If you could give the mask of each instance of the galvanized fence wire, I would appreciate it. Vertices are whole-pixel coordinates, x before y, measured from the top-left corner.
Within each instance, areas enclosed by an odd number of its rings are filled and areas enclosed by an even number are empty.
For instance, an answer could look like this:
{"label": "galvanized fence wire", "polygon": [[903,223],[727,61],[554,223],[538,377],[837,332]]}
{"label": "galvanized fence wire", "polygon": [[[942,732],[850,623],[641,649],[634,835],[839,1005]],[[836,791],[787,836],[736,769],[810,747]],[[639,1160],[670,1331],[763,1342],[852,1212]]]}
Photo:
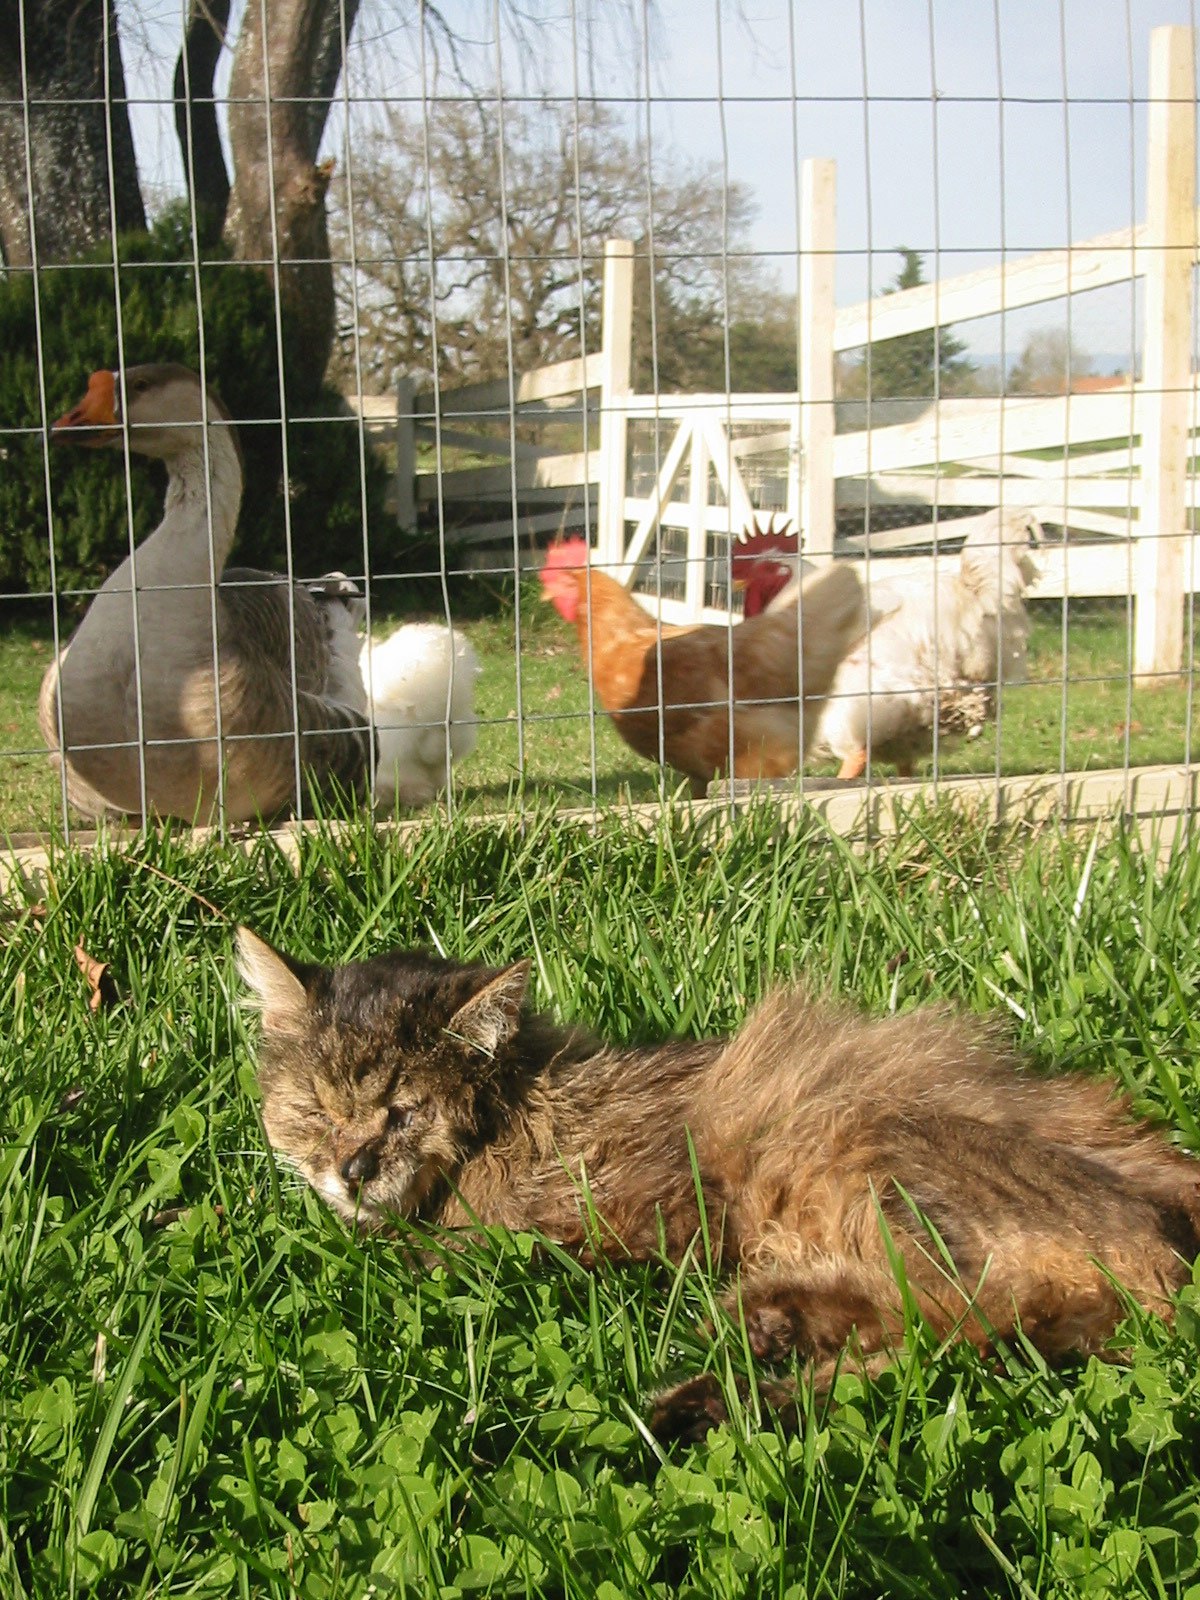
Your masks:
{"label": "galvanized fence wire", "polygon": [[[207,574],[194,615],[209,644],[211,731],[186,735],[146,722],[172,675],[195,669],[163,636],[155,595],[190,586],[139,580],[141,479],[126,374],[156,354],[125,328],[132,285],[152,264],[129,256],[112,228],[89,268],[109,281],[114,344],[87,357],[115,374],[129,589],[130,717],[118,730],[89,718],[87,687],[51,680],[56,767],[36,734],[29,667],[17,671],[0,764],[0,827],[17,833],[88,822],[89,748],[131,749],[139,817],[154,817],[164,753],[190,740],[218,751],[206,819],[225,825],[232,752],[244,741],[290,742],[290,810],[305,811],[321,776],[304,733],[310,667],[296,652],[312,545],[299,557],[293,433],[286,273],[323,264],[290,244],[279,127],[301,106],[323,121],[341,185],[329,262],[348,312],[333,368],[347,411],[307,407],[304,428],[356,429],[355,534],[341,518],[324,562],[358,585],[368,640],[417,615],[479,644],[478,753],[456,765],[455,722],[466,664],[448,647],[444,679],[407,705],[409,731],[434,733],[448,774],[443,802],[506,803],[512,782],[547,787],[599,811],[631,779],[635,796],[673,793],[689,763],[679,710],[721,712],[715,780],[754,775],[757,756],[738,743],[741,718],[776,704],[805,741],[804,703],[739,664],[738,536],[751,515],[824,503],[834,543],[810,557],[852,563],[874,621],[857,644],[866,675],[862,752],[838,757],[870,786],[915,763],[934,788],[961,772],[1070,774],[1089,767],[1192,766],[1195,653],[1192,436],[1200,331],[1172,260],[1197,261],[1194,1],[1172,0],[1172,39],[1139,31],[1131,0],[1107,0],[1092,22],[1113,43],[1079,88],[1078,20],[1063,1],[1036,25],[1058,77],[1034,91],[1003,0],[965,30],[932,0],[910,0],[910,85],[899,81],[885,54],[897,24],[878,0],[814,23],[790,0],[752,20],[727,0],[702,11],[639,0],[616,15],[584,0],[545,16],[485,0],[459,17],[420,4],[402,62],[384,61],[370,6],[329,6],[342,71],[307,97],[272,84],[272,51],[261,51],[262,150],[233,152],[266,170],[265,265],[280,415],[239,416],[239,428],[277,428],[281,483],[275,561],[288,623],[282,671],[291,708],[279,727],[242,726],[219,687],[240,656],[228,633],[214,508],[210,384],[221,380],[204,284],[226,255],[204,242],[191,118],[181,119],[180,181],[201,388]],[[46,259],[39,242],[38,124],[47,107],[30,70],[28,1],[18,7],[28,259],[7,258],[0,295],[32,282],[31,414],[0,419],[6,455],[38,438],[47,584],[11,568],[1,604],[55,665],[110,571],[98,563],[82,595],[62,579],[66,525],[48,424],[76,395],[60,392],[44,326],[46,285],[72,260]],[[640,600],[644,632],[623,621],[639,671],[622,662],[611,613],[595,602],[554,640],[535,571],[557,532],[581,529],[587,580],[613,575]],[[957,521],[995,508],[992,669],[960,662]],[[478,114],[480,186],[472,223],[452,229],[445,120],[464,106]],[[122,104],[104,30],[108,214],[118,215],[114,113],[135,112],[135,143],[176,110],[173,95],[130,86]],[[1043,525],[1042,578],[1023,608],[1006,599],[1004,518],[1026,506]],[[387,395],[367,392],[395,348],[408,373],[393,410],[397,473],[414,464],[389,513],[371,498]],[[387,247],[384,130],[408,129],[420,178],[396,203],[415,215]],[[341,706],[329,728],[367,731],[365,785],[384,781],[375,732],[388,686],[364,649],[361,712]],[[1116,109],[1124,119],[1119,182],[1101,207],[1085,130]],[[831,236],[837,305],[807,305],[777,274],[801,281]],[[1033,617],[1033,687],[1005,682],[999,659]],[[847,221],[817,215],[811,163],[830,155]],[[1055,343],[1040,370],[1029,260],[1041,263]],[[387,318],[386,272],[416,267],[426,297]],[[976,195],[968,196],[958,142],[994,115],[995,147],[976,149]],[[981,691],[983,743],[974,751],[951,719],[966,689]],[[790,788],[829,787],[828,751],[794,759]],[[810,341],[833,326],[829,373],[802,378]],[[541,255],[553,260],[555,281],[532,311],[527,284]],[[1100,336],[1118,370],[1104,390],[1085,346]],[[1058,134],[1031,163],[1029,127],[1058,113]],[[926,115],[917,161],[906,161],[896,130]],[[1183,210],[1175,189],[1190,118],[1193,173]],[[630,711],[653,721],[653,738],[622,747]],[[716,627],[707,668],[681,628]],[[627,192],[596,200],[618,151]],[[911,723],[893,737],[878,731],[905,696]],[[263,39],[277,24],[265,0],[248,0]],[[797,659],[821,617],[800,610]],[[690,182],[700,212],[681,219],[679,193]],[[182,51],[182,96],[202,100]],[[977,52],[977,78],[963,79],[963,41]],[[160,16],[151,43],[179,47]],[[910,241],[893,237],[909,196]],[[633,295],[627,326],[604,320]],[[548,191],[530,202],[537,157]],[[604,247],[627,233],[632,260]],[[388,521],[411,503],[415,527]],[[1177,88],[1190,51],[1190,95]],[[823,49],[836,87],[821,87]]]}
{"label": "galvanized fence wire", "polygon": [[[641,0],[641,46],[646,188],[645,235],[649,262],[648,285],[651,339],[651,382],[654,399],[654,460],[656,485],[662,470],[662,419],[657,405],[660,391],[657,287],[655,217],[653,108],[649,0]],[[656,652],[653,662],[655,701],[663,710],[659,717],[657,732],[657,755],[665,775],[666,769],[666,708],[668,704],[662,634],[663,523],[658,521],[654,531],[656,557],[653,578],[655,596]],[[588,667],[594,669],[596,642],[590,605],[588,623]]]}
{"label": "galvanized fence wire", "polygon": [[[570,8],[570,91],[573,134],[572,167],[576,236],[580,243],[577,261],[578,322],[580,357],[583,366],[579,396],[582,421],[583,448],[585,455],[591,450],[591,416],[586,379],[589,350],[583,242],[584,232],[582,205],[583,176],[580,161],[581,126],[580,58],[579,18],[574,0]],[[589,672],[587,684],[587,766],[588,792],[593,818],[599,814],[598,781],[598,762],[596,740],[597,708],[594,679]],[[580,485],[584,528],[591,528],[591,476],[586,472]],[[591,662],[590,626],[587,659]],[[514,559],[519,564],[519,552]]]}
{"label": "galvanized fence wire", "polygon": [[[1185,584],[1185,681],[1186,709],[1184,721],[1184,761],[1189,768],[1193,763],[1193,719],[1195,708],[1196,676],[1196,588],[1193,580]],[[1200,372],[1200,320],[1193,305],[1189,367],[1191,373]],[[1197,39],[1197,9],[1195,0],[1189,0],[1188,19],[1193,41]],[[1193,259],[1200,259],[1200,210],[1194,220]],[[1131,215],[1136,208],[1136,175],[1131,157],[1130,167]],[[1135,46],[1131,17],[1127,29],[1127,53],[1132,64]],[[1128,637],[1132,639],[1133,628],[1132,605],[1132,583],[1128,599]],[[1128,703],[1132,706],[1133,674],[1130,662],[1127,691]],[[1131,128],[1134,120],[1134,104],[1131,92],[1129,114]],[[1131,337],[1136,325],[1131,293]],[[1132,727],[1132,711],[1127,716],[1127,724]],[[1125,762],[1127,769],[1131,763],[1127,749]],[[1194,531],[1194,520],[1189,520],[1189,530]],[[1194,492],[1194,477],[1188,481]],[[1189,565],[1194,566],[1194,550]],[[1132,521],[1132,508],[1126,511]]]}
{"label": "galvanized fence wire", "polygon": [[[18,12],[22,128],[24,136],[25,178],[27,200],[32,294],[34,310],[34,336],[38,419],[44,436],[48,424],[46,370],[42,331],[38,242],[32,210],[33,183],[32,142],[30,136],[30,98],[26,69],[26,44],[25,13],[23,3]],[[48,562],[52,601],[58,592],[49,457],[43,453],[42,467],[47,517]],[[52,603],[49,616],[53,662],[60,659],[62,644],[58,606]],[[62,817],[68,816],[67,773],[64,762],[59,769],[58,795]],[[63,743],[61,698],[54,694],[54,729],[60,749]]]}
{"label": "galvanized fence wire", "polygon": [[[420,13],[421,119],[426,183],[428,271],[430,290],[430,333],[433,358],[432,374],[435,414],[435,469],[437,476],[437,498],[436,503],[438,562],[444,623],[451,627],[451,606],[446,577],[448,564],[445,507],[441,487],[444,460],[440,427],[440,402],[438,360],[438,319],[436,285],[437,262],[433,234],[433,204],[430,178],[428,110],[429,106],[427,36],[425,2],[421,0]],[[455,658],[452,650],[446,692],[445,748],[447,771],[451,769],[451,744],[450,711],[455,685]],[[448,804],[452,811],[454,800],[454,786],[452,780],[447,789]]]}
{"label": "galvanized fence wire", "polygon": [[[200,374],[203,381],[201,394],[202,436],[204,463],[204,510],[208,534],[209,620],[212,645],[214,679],[220,684],[221,672],[217,587],[220,580],[213,533],[215,524],[212,491],[212,466],[210,452],[209,423],[208,360],[203,314],[197,316],[197,350]],[[194,132],[190,118],[185,120],[185,136],[182,154],[186,171],[193,283],[198,307],[201,302],[201,281],[200,232],[196,198]],[[224,749],[224,719],[221,694],[213,696],[215,736],[218,750]],[[217,763],[217,815],[223,819],[225,812],[225,763]],[[180,58],[185,98],[191,100],[191,64],[188,51],[184,50]],[[143,816],[147,812],[143,762],[141,791]],[[59,695],[59,729],[60,747],[66,749],[62,738],[61,689]],[[140,680],[140,652],[135,645],[135,656]],[[69,813],[63,823],[70,828]],[[136,617],[137,603],[135,595],[133,610]],[[128,438],[124,447],[128,461]]]}
{"label": "galvanized fence wire", "polygon": [[[357,263],[358,255],[354,197],[354,141],[349,72],[344,70],[341,75],[342,140],[347,201],[346,208],[350,266],[349,286],[351,301],[352,373],[356,394],[364,394]],[[372,632],[372,583],[367,490],[367,447],[365,422],[361,406],[358,411],[357,438],[360,493],[361,541],[365,636],[370,639]],[[450,705],[453,693],[453,660],[446,690],[445,715],[445,744],[447,767],[450,762]],[[338,29],[341,58],[347,60],[349,41],[345,4],[338,8]],[[363,660],[363,676],[369,706],[374,700],[375,671],[369,651]],[[376,782],[377,750],[373,740],[368,761],[369,781],[373,791]],[[448,805],[453,806],[453,789],[448,794]]]}

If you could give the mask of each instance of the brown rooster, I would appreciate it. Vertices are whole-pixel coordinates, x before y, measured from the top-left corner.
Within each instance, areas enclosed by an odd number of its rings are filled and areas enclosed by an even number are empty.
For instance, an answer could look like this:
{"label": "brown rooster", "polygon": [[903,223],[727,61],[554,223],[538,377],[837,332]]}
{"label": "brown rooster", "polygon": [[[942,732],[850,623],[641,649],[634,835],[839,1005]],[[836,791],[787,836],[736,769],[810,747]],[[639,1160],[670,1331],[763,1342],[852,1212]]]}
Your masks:
{"label": "brown rooster", "polygon": [[838,664],[864,630],[862,589],[851,568],[830,564],[805,578],[797,604],[731,628],[721,625],[665,626],[647,613],[619,582],[588,562],[587,544],[577,537],[550,548],[541,576],[543,591],[565,620],[574,623],[598,698],[627,744],[642,757],[663,761],[690,777],[694,794],[703,794],[710,778],[731,770],[734,777],[775,777],[795,772],[811,737]]}

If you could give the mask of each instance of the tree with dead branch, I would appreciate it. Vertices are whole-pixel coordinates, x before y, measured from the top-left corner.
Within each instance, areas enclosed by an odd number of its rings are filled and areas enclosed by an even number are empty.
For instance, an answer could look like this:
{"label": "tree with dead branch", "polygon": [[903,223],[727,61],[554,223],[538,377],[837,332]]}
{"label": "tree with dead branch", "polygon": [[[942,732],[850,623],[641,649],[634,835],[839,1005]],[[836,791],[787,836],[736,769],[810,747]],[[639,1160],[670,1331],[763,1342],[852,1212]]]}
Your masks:
{"label": "tree with dead branch", "polygon": [[424,119],[394,106],[355,148],[353,185],[335,184],[333,218],[338,304],[337,373],[356,388],[358,360],[366,389],[390,388],[402,374],[430,383],[436,354],[440,381],[455,384],[518,372],[599,348],[600,285],[605,240],[634,238],[636,266],[634,356],[636,382],[665,389],[725,388],[725,319],[728,314],[734,383],[767,377],[767,386],[794,387],[795,331],[784,302],[754,262],[737,251],[753,212],[748,192],[738,183],[725,186],[717,168],[669,165],[658,151],[654,184],[648,188],[645,153],[632,130],[604,106],[504,105],[502,120],[494,100],[463,100],[431,104]]}

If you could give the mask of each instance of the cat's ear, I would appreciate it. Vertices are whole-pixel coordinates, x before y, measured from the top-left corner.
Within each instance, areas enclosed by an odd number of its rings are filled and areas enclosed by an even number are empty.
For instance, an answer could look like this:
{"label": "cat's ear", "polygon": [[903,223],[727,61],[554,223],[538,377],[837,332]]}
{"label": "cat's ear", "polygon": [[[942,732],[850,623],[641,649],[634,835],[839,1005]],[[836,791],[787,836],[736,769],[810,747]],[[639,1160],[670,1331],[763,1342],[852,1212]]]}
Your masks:
{"label": "cat's ear", "polygon": [[508,967],[484,986],[455,1013],[447,1027],[447,1032],[472,1050],[490,1059],[495,1057],[518,1030],[522,1006],[528,986],[531,964],[527,959]]}
{"label": "cat's ear", "polygon": [[252,992],[255,1004],[262,1012],[264,1027],[273,1032],[300,1033],[308,1011],[307,994],[299,972],[293,963],[245,926],[237,928],[238,965],[241,977]]}

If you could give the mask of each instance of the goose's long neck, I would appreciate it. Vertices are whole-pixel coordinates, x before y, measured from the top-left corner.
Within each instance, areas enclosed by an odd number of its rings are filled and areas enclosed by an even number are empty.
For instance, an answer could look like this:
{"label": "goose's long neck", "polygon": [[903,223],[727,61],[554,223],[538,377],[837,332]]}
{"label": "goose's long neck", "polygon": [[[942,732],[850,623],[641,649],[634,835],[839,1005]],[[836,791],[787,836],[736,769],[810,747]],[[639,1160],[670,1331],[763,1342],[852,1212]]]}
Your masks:
{"label": "goose's long neck", "polygon": [[207,453],[201,437],[167,461],[169,478],[162,521],[136,553],[136,578],[138,590],[162,581],[174,584],[207,584],[213,573],[218,579],[232,548],[243,489],[243,474],[238,453],[228,427],[209,427]]}

